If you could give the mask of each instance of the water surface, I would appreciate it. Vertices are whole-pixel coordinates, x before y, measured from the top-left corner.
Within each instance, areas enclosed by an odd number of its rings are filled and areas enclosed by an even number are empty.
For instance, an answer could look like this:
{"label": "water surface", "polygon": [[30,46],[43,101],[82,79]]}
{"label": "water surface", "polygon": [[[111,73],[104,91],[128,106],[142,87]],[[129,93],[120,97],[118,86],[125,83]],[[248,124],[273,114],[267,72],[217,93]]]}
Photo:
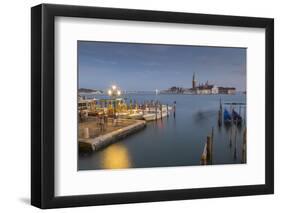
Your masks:
{"label": "water surface", "polygon": [[[79,170],[106,169],[137,168],[179,166],[183,166],[200,165],[200,160],[206,140],[207,135],[210,135],[213,127],[214,131],[213,156],[212,164],[238,164],[242,162],[242,147],[243,131],[246,125],[243,121],[241,128],[234,128],[231,130],[223,125],[219,128],[217,124],[217,118],[220,98],[225,102],[241,102],[246,103],[246,97],[244,94],[228,95],[190,95],[162,94],[158,95],[152,94],[133,94],[126,95],[127,101],[131,98],[137,100],[139,103],[145,100],[158,100],[162,103],[171,105],[176,100],[176,112],[175,116],[171,115],[155,122],[148,123],[146,128],[97,152],[87,153],[79,153],[78,166]],[[236,106],[236,111],[240,113],[244,118],[244,107],[240,108]],[[230,134],[232,131],[232,141],[230,144]],[[95,96],[95,98],[101,98],[101,96]],[[229,109],[229,105],[224,106]]]}

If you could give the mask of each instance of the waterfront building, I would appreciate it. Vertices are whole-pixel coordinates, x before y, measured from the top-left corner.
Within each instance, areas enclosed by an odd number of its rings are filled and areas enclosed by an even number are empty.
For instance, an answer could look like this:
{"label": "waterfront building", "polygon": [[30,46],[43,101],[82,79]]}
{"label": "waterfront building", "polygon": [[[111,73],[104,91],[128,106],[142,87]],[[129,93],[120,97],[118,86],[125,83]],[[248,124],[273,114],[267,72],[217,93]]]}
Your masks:
{"label": "waterfront building", "polygon": [[232,87],[218,87],[218,93],[221,94],[235,94],[236,90],[236,88]]}
{"label": "waterfront building", "polygon": [[160,93],[164,93],[179,94],[184,93],[184,89],[185,88],[179,87],[174,86],[172,87],[167,90],[160,91]]}
{"label": "waterfront building", "polygon": [[218,87],[214,86],[216,85],[212,85],[204,84],[206,85],[201,85],[195,88],[195,90],[193,89],[195,92],[195,94],[201,94],[199,95],[208,94],[218,94]]}
{"label": "waterfront building", "polygon": [[218,94],[218,88],[214,85],[209,85],[209,83],[207,80],[205,84],[199,84],[199,86],[196,86],[195,73],[193,73],[192,84],[192,88],[189,89],[188,94]]}

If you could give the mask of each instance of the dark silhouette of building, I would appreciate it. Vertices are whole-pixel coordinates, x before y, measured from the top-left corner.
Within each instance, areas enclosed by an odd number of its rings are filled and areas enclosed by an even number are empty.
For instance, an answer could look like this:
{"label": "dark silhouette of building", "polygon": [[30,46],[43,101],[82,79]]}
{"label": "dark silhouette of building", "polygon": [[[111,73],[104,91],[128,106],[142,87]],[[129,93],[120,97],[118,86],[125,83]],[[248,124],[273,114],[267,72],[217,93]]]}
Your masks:
{"label": "dark silhouette of building", "polygon": [[195,72],[193,73],[192,82],[192,87],[190,88],[186,88],[174,86],[168,89],[169,90],[164,90],[160,93],[164,93],[183,94],[194,94],[198,95],[217,94],[235,94],[236,90],[234,87],[217,87],[217,86],[213,84],[209,84],[209,83],[208,79],[205,83],[201,83],[199,82],[197,86],[197,82],[195,78]]}
{"label": "dark silhouette of building", "polygon": [[195,73],[193,73],[192,87],[194,90],[196,87],[196,82],[195,77]]}
{"label": "dark silhouette of building", "polygon": [[232,87],[218,87],[218,90],[219,94],[235,94],[236,90],[236,88]]}

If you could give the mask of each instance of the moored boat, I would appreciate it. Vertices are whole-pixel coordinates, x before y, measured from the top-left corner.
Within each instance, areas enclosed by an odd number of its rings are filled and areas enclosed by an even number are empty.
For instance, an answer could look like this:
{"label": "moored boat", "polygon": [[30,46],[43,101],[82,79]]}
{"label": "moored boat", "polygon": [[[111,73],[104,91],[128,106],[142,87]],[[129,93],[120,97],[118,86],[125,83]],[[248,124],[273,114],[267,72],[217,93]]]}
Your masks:
{"label": "moored boat", "polygon": [[115,114],[117,115],[116,116],[120,118],[128,118],[129,117],[129,113],[127,112],[119,112]]}
{"label": "moored boat", "polygon": [[143,117],[143,113],[141,112],[135,112],[133,113],[128,115],[129,118],[134,119],[142,119]]}
{"label": "moored boat", "polygon": [[236,124],[241,124],[242,118],[235,110],[232,110],[232,114],[233,122]]}
{"label": "moored boat", "polygon": [[232,118],[230,114],[227,109],[224,109],[224,123],[226,124],[230,124],[232,120]]}
{"label": "moored boat", "polygon": [[143,115],[143,119],[147,121],[157,120],[165,117],[169,114],[168,113],[167,111],[162,111],[162,116],[160,111],[159,110],[157,113],[153,112],[147,113]]}
{"label": "moored boat", "polygon": [[148,113],[143,115],[143,119],[145,119],[147,121],[151,121],[156,120],[156,116],[155,113]]}

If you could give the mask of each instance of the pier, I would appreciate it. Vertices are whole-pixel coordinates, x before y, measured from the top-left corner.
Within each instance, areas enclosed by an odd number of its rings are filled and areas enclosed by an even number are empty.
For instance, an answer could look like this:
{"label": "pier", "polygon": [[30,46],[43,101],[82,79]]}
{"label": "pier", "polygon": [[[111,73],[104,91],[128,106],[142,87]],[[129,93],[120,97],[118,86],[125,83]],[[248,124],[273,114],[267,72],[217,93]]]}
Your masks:
{"label": "pier", "polygon": [[100,128],[98,128],[98,124],[96,120],[92,119],[92,120],[80,124],[79,129],[79,139],[78,137],[79,145],[79,150],[89,150],[96,151],[117,141],[145,128],[147,122],[142,120],[120,119],[117,125],[109,121],[104,130],[100,130]]}

